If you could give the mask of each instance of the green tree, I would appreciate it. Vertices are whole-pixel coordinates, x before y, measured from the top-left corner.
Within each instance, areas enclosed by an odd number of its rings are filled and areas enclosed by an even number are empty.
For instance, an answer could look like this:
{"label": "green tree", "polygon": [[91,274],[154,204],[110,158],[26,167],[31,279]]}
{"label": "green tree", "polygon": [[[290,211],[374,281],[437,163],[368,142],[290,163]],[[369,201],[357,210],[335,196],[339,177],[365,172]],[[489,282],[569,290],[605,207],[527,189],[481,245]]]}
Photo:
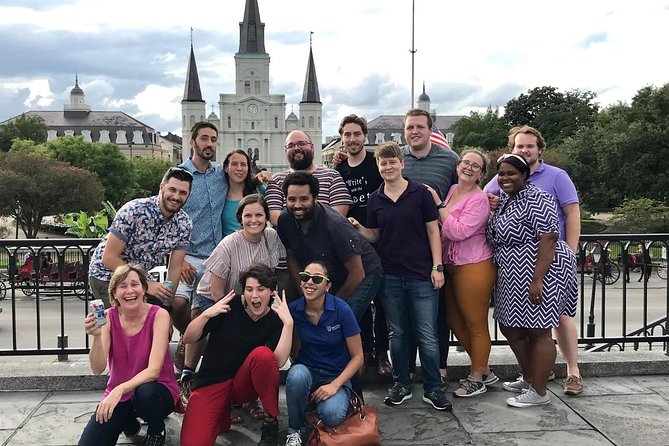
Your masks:
{"label": "green tree", "polygon": [[478,147],[486,151],[495,150],[505,146],[507,142],[508,128],[504,120],[499,114],[499,110],[496,108],[489,107],[484,114],[476,111],[472,111],[469,117],[464,117],[458,120],[454,125],[454,131],[455,135],[453,143],[454,148],[462,148],[466,146],[474,147]]}
{"label": "green tree", "polygon": [[137,157],[132,160],[132,166],[134,174],[134,180],[136,185],[135,196],[139,196],[146,197],[157,194],[159,190],[159,186],[163,176],[167,169],[175,165],[174,163],[168,160],[155,158],[148,156]]}
{"label": "green tree", "polygon": [[9,152],[13,140],[18,139],[28,139],[38,144],[46,141],[48,127],[46,125],[43,118],[39,116],[28,116],[23,114],[14,120],[8,122],[0,127],[0,151]]}
{"label": "green tree", "polygon": [[625,200],[623,204],[614,209],[613,214],[612,221],[617,224],[633,232],[640,233],[669,232],[669,206],[663,204],[646,198]]}
{"label": "green tree", "polygon": [[556,87],[545,86],[532,89],[510,100],[505,107],[504,119],[509,127],[524,125],[529,125],[536,128],[541,132],[549,147],[557,146],[568,137],[575,134],[579,128],[589,126],[597,119],[598,105],[594,103],[595,93],[588,91],[573,90],[565,93],[559,92]]}
{"label": "green tree", "polygon": [[116,145],[109,143],[102,143],[98,142],[92,143],[86,141],[80,136],[73,137],[67,136],[46,143],[46,153],[58,160],[67,162],[74,166],[96,173],[104,188],[104,199],[111,202],[114,206],[119,207],[131,198],[135,187],[131,163],[120,151]]}
{"label": "green tree", "polygon": [[669,174],[667,168],[669,164],[669,83],[660,88],[647,87],[639,91],[630,105],[618,104],[599,114],[595,124],[587,128],[582,128],[572,137],[567,139],[557,153],[559,164],[569,172],[578,189],[584,204],[590,211],[606,211],[618,206],[628,199],[645,198],[665,203],[669,192]]}
{"label": "green tree", "polygon": [[27,238],[36,238],[42,219],[46,216],[75,211],[80,209],[93,210],[98,207],[103,195],[102,187],[95,174],[36,153],[13,152],[0,154],[0,214],[6,216],[12,216],[17,219],[22,230]]}

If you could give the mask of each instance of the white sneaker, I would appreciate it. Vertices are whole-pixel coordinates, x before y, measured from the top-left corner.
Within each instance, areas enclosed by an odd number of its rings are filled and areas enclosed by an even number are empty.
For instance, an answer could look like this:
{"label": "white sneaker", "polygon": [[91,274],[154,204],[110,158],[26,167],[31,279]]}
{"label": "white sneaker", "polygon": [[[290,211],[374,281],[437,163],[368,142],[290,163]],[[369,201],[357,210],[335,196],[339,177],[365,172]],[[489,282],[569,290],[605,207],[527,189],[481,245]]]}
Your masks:
{"label": "white sneaker", "polygon": [[285,446],[301,446],[302,444],[302,440],[301,433],[299,432],[293,432],[295,433],[290,433],[287,435],[286,442]]}
{"label": "white sneaker", "polygon": [[511,406],[520,408],[536,406],[545,405],[550,403],[550,399],[547,393],[543,396],[539,395],[534,388],[530,386],[528,390],[524,392],[517,396],[513,397],[507,398],[506,403]]}
{"label": "white sneaker", "polygon": [[530,386],[528,382],[524,380],[522,374],[514,381],[503,382],[503,389],[507,391],[513,392],[520,393],[524,390],[527,390]]}

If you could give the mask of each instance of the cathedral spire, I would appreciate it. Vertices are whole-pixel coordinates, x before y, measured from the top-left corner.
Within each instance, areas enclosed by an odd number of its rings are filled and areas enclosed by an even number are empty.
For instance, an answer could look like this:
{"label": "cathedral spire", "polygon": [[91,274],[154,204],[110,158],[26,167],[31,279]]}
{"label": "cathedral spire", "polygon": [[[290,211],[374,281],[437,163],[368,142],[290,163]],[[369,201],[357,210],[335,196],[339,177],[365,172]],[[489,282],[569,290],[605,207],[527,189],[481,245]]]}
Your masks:
{"label": "cathedral spire", "polygon": [[261,22],[259,12],[258,4],[257,0],[246,0],[243,22],[239,22],[240,28],[240,40],[239,53],[265,53],[264,36],[264,30],[265,24]]}
{"label": "cathedral spire", "polygon": [[191,39],[190,56],[185,84],[183,101],[192,102],[203,102],[197,69],[192,40],[192,28],[191,30]]}
{"label": "cathedral spire", "polygon": [[310,32],[310,47],[307,70],[305,80],[303,95],[301,103],[321,103],[320,98],[313,54],[312,43],[312,38],[313,32]]}

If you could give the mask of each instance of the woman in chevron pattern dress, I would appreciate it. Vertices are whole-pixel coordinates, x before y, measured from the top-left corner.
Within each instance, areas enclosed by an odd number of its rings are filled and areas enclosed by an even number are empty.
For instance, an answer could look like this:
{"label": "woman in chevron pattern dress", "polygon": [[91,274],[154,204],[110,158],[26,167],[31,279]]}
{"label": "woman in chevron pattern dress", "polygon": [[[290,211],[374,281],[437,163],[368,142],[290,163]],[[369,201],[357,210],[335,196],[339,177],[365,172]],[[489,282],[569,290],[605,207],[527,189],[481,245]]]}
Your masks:
{"label": "woman in chevron pattern dress", "polygon": [[575,316],[577,302],[576,261],[574,253],[566,244],[558,239],[558,220],[555,202],[550,195],[527,183],[530,170],[524,159],[518,155],[506,154],[497,161],[498,179],[502,192],[500,202],[488,226],[487,236],[494,250],[494,258],[499,270],[495,290],[495,307],[493,317],[497,320],[519,363],[525,380],[530,384],[528,391],[507,399],[507,404],[517,407],[525,407],[547,404],[551,401],[546,393],[547,378],[554,366],[556,351],[551,335],[551,329],[559,326],[559,316],[563,314]]}

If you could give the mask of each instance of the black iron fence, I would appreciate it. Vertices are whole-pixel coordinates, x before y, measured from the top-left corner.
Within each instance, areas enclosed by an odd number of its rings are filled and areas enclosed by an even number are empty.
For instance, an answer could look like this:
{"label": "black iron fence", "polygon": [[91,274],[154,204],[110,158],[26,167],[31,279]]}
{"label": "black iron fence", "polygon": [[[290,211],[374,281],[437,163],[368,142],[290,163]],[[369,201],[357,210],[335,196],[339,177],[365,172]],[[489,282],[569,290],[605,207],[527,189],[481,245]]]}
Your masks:
{"label": "black iron fence", "polygon": [[[579,257],[579,275],[580,296],[577,318],[580,346],[591,351],[618,350],[646,348],[660,348],[669,355],[669,289],[666,269],[669,234],[601,234],[581,236]],[[89,294],[87,272],[91,255],[98,243],[99,239],[50,239],[46,240],[0,240],[0,356],[21,355],[56,355],[64,359],[69,354],[84,354],[88,352],[88,340],[82,328],[83,318],[88,311]],[[494,345],[507,345],[492,318],[490,324]]]}

